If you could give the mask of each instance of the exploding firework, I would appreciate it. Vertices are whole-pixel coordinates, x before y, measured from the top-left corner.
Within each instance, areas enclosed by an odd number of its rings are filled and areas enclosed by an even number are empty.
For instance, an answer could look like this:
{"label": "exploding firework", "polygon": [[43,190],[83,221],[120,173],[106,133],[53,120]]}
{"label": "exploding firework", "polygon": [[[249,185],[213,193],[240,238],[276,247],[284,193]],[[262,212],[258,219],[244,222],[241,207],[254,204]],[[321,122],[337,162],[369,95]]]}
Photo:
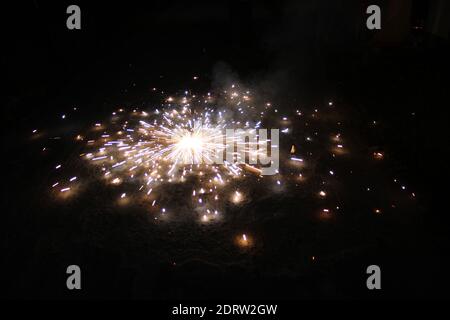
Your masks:
{"label": "exploding firework", "polygon": [[[186,94],[180,97],[167,97],[161,107],[152,110],[127,112],[122,108],[114,112],[109,122],[95,123],[91,132],[74,137],[78,142],[87,136],[86,152],[81,155],[89,164],[97,167],[98,176],[108,184],[124,187],[119,197],[119,203],[126,203],[131,196],[140,195],[148,200],[149,207],[159,208],[161,213],[165,213],[165,204],[160,203],[159,191],[172,184],[188,183],[193,189],[187,194],[199,215],[199,219],[203,224],[217,219],[228,203],[239,205],[245,198],[244,192],[235,190],[232,182],[251,177],[261,177],[261,164],[257,162],[263,152],[267,157],[267,150],[259,146],[266,146],[271,140],[266,136],[258,134],[265,112],[257,112],[249,103],[251,99],[248,90],[245,94],[224,91],[218,104],[211,94],[200,97]],[[257,138],[254,142],[245,140],[249,133]],[[68,185],[59,190],[67,194],[72,190]],[[255,119],[249,119],[248,114],[257,115]],[[231,138],[226,132],[234,129]],[[229,153],[231,157],[223,158]],[[59,186],[59,182],[52,187]],[[268,109],[266,104],[263,109]]]}
{"label": "exploding firework", "polygon": [[[255,194],[260,199],[283,193],[295,194],[300,191],[304,197],[307,184],[312,190],[318,207],[313,214],[322,221],[332,221],[342,210],[344,200],[337,188],[342,172],[333,167],[339,157],[348,158],[351,148],[341,132],[339,117],[327,115],[322,118],[318,108],[308,115],[299,110],[284,115],[270,103],[258,101],[252,97],[249,91],[241,92],[233,86],[230,91],[223,91],[217,94],[195,95],[186,92],[182,95],[167,97],[157,107],[127,110],[121,108],[113,112],[111,118],[100,122],[94,122],[86,132],[76,134],[73,139],[84,148],[81,157],[90,170],[90,179],[102,181],[116,191],[117,205],[127,205],[137,202],[148,208],[156,220],[169,220],[184,213],[192,213],[200,224],[209,224],[222,219],[229,210],[246,207],[252,201]],[[69,199],[82,190],[84,174],[72,172],[69,177],[51,183],[51,190],[62,199]],[[274,175],[264,176],[263,169],[269,162],[260,160],[268,157],[267,149],[260,147],[268,144],[279,151],[283,171],[276,169]],[[275,140],[260,133],[262,124],[279,128],[287,143],[286,148],[282,149]],[[315,124],[326,119],[330,116],[335,123],[335,127],[321,127],[321,133]],[[251,235],[247,233],[239,238],[238,245],[249,247],[253,240]],[[60,177],[65,170],[71,170],[65,163],[56,163],[54,167]],[[383,160],[383,153],[375,152],[368,157],[379,162]],[[379,214],[382,210],[377,202],[371,211]],[[317,169],[318,159],[322,159],[324,172]],[[325,107],[332,113],[336,108],[332,102]],[[179,188],[184,192],[172,194],[171,190]],[[372,187],[366,186],[366,193],[373,192]],[[230,137],[227,130],[234,130]],[[252,134],[257,140],[249,139]],[[38,134],[36,128],[32,134]]]}

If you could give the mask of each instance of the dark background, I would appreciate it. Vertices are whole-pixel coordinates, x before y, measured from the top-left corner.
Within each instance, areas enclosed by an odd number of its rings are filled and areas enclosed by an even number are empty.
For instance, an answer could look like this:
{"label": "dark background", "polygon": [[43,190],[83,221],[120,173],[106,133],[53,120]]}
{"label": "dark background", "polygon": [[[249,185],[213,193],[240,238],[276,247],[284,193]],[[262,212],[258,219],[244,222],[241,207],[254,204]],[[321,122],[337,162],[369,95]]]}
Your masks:
{"label": "dark background", "polygon": [[[66,7],[72,3],[64,1],[56,3],[35,0],[22,2],[3,9],[2,47],[1,62],[5,81],[2,102],[2,130],[4,155],[3,196],[2,250],[6,277],[1,290],[5,297],[54,297],[59,295],[48,289],[36,289],[27,282],[36,272],[32,257],[39,254],[37,231],[30,209],[25,209],[29,193],[24,192],[23,179],[39,179],[39,165],[23,164],[29,155],[22,142],[35,126],[51,125],[55,114],[79,104],[100,114],[109,112],[112,105],[139,103],[149,99],[152,86],[162,87],[169,91],[189,86],[193,75],[200,76],[199,88],[208,88],[223,74],[235,74],[244,82],[256,85],[272,96],[285,95],[309,106],[329,97],[350,106],[355,122],[371,145],[382,145],[389,153],[393,163],[407,183],[414,186],[425,213],[420,218],[420,239],[411,239],[413,244],[405,252],[406,259],[398,259],[399,252],[392,252],[393,262],[405,287],[388,293],[387,297],[397,297],[398,292],[417,297],[449,297],[445,290],[448,247],[447,169],[448,127],[448,72],[449,4],[445,1],[375,1],[382,9],[382,31],[368,31],[365,26],[367,1],[277,1],[264,3],[259,1],[155,1],[143,3],[77,1],[82,13],[82,30],[66,29]],[[128,275],[125,269],[114,285],[118,293],[105,292],[100,282],[91,297],[108,295],[130,297],[126,292]],[[115,255],[93,248],[89,259],[101,261],[95,275],[103,274],[102,267],[114,263]],[[367,129],[367,124],[374,120],[382,122],[381,130],[375,133]],[[358,297],[355,293],[345,292],[349,297]],[[416,286],[413,282],[416,276],[421,279]]]}

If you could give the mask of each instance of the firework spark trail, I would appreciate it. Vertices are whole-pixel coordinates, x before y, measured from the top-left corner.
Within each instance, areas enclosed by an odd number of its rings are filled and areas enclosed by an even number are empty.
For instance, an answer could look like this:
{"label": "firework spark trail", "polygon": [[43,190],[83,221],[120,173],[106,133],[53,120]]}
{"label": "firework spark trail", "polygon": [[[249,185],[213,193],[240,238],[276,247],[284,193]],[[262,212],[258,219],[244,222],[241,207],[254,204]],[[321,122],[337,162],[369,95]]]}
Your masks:
{"label": "firework spark trail", "polygon": [[[153,208],[158,202],[158,197],[153,191],[164,185],[171,183],[182,183],[192,176],[196,181],[191,199],[202,212],[201,221],[206,222],[215,218],[229,197],[222,195],[221,190],[230,182],[230,178],[243,178],[246,171],[260,175],[261,171],[254,166],[240,164],[243,155],[255,159],[258,155],[257,143],[265,143],[269,140],[256,142],[246,142],[243,130],[237,131],[236,135],[231,137],[231,143],[244,150],[244,154],[237,152],[232,152],[236,162],[224,161],[217,165],[214,161],[227,150],[224,142],[227,138],[224,130],[235,127],[251,129],[250,120],[246,118],[242,103],[250,101],[249,92],[242,96],[242,100],[237,99],[241,95],[235,91],[230,96],[229,105],[222,107],[214,106],[210,93],[203,101],[204,105],[190,105],[196,96],[181,98],[180,104],[175,103],[178,99],[170,97],[166,99],[166,104],[152,113],[132,111],[132,117],[120,123],[115,121],[101,133],[99,138],[89,141],[88,146],[95,146],[97,141],[102,141],[102,145],[86,154],[85,158],[91,163],[101,167],[101,171],[107,182],[118,185],[126,181],[133,181],[136,186],[136,191],[150,197]],[[259,128],[264,114],[260,114],[257,119],[252,119],[253,129]],[[243,194],[236,198],[234,194],[231,202],[238,204],[243,198]],[[233,111],[233,107],[239,111],[231,116],[224,117],[227,111]],[[121,199],[128,197],[131,192],[121,194]],[[118,113],[124,116],[124,110],[120,109]],[[244,127],[241,123],[242,118],[246,120]],[[113,116],[119,117],[114,111]],[[251,132],[256,134],[256,129]],[[253,108],[247,105],[247,109]]]}

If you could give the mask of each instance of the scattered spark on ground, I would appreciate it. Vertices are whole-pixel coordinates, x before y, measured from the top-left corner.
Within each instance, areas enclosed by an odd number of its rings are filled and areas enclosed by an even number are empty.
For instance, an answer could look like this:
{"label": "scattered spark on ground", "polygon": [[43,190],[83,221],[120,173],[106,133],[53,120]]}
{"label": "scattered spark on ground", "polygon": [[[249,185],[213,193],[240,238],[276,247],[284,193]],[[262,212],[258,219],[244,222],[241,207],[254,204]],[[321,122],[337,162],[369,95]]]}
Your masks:
{"label": "scattered spark on ground", "polygon": [[[271,102],[255,100],[250,91],[241,91],[234,85],[229,89],[216,94],[195,95],[187,91],[182,95],[166,96],[161,105],[143,110],[120,108],[113,112],[111,118],[92,122],[91,128],[74,136],[71,141],[84,145],[81,157],[89,167],[95,168],[96,176],[88,178],[74,172],[62,179],[64,163],[53,165],[60,178],[51,184],[50,189],[64,199],[71,198],[83,190],[79,187],[91,179],[101,180],[117,189],[118,205],[128,205],[136,201],[144,202],[154,216],[154,221],[169,221],[174,209],[164,193],[173,185],[183,184],[190,187],[183,199],[195,210],[199,224],[210,224],[220,220],[221,216],[226,215],[229,206],[244,206],[252,201],[252,185],[256,185],[268,194],[276,194],[285,191],[299,189],[309,179],[319,180],[315,192],[321,202],[318,209],[320,219],[328,219],[339,214],[345,199],[341,199],[333,186],[342,174],[339,168],[326,168],[324,174],[310,169],[317,165],[314,154],[305,147],[314,144],[322,144],[321,148],[333,159],[351,154],[351,144],[346,141],[342,132],[320,132],[312,127],[311,122],[320,120],[329,109],[335,112],[338,107],[333,101],[327,102],[323,109],[315,108],[313,113],[308,116],[300,110],[282,114]],[[246,147],[244,156],[257,164],[243,164],[225,161],[221,164],[214,163],[213,159],[218,151],[224,151],[225,129],[244,129],[256,131],[260,128],[280,128],[282,145],[284,136],[290,141],[284,149],[278,146],[280,153],[280,169],[274,176],[261,176],[261,167],[257,160],[259,154]],[[254,240],[247,234],[236,235],[236,244],[241,247],[251,247]],[[385,161],[385,154],[379,150],[367,155],[368,161]],[[369,210],[378,215],[384,210],[377,203],[373,203]],[[400,190],[407,191],[406,185],[394,179]],[[242,160],[242,154],[234,152],[237,160]],[[297,130],[300,123],[304,129],[300,135]],[[33,129],[31,133],[36,134],[43,130]],[[239,137],[235,137],[237,143],[243,143]],[[366,191],[371,192],[373,188],[365,186]],[[342,124],[336,120],[336,129]],[[268,143],[269,139],[257,143]],[[416,197],[416,193],[410,193],[411,197]]]}

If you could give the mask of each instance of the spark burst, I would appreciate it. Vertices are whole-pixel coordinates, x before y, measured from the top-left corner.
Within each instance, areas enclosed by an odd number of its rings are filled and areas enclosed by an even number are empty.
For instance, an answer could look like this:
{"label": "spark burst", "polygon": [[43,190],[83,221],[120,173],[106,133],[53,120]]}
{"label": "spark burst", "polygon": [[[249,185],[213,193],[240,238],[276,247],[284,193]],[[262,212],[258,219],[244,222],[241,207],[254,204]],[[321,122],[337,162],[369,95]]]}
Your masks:
{"label": "spark burst", "polygon": [[[223,142],[226,137],[224,129],[239,128],[254,130],[260,127],[263,115],[259,114],[256,121],[240,121],[241,118],[246,118],[248,111],[255,109],[248,104],[251,98],[248,90],[244,95],[234,90],[230,93],[225,92],[224,107],[217,106],[211,93],[200,99],[196,96],[168,97],[162,107],[150,112],[133,110],[128,116],[122,108],[113,113],[111,125],[95,123],[93,131],[99,135],[87,143],[88,150],[83,157],[91,164],[97,166],[105,181],[114,185],[125,183],[134,185],[134,190],[122,193],[121,199],[139,194],[148,199],[151,207],[160,206],[158,190],[167,185],[189,181],[193,187],[191,201],[197,209],[200,221],[204,223],[216,220],[228,202],[233,202],[236,206],[244,197],[243,193],[229,188],[230,182],[247,177],[247,173],[259,178],[261,172],[256,165],[240,164],[242,153],[232,152],[237,162],[230,162],[226,160],[219,164],[214,163],[215,156],[225,151],[226,147]],[[241,144],[246,156],[256,160],[259,150],[250,152],[249,145],[238,134],[232,138],[232,143]],[[267,144],[268,139],[257,142]],[[228,191],[232,196],[225,196]]]}
{"label": "spark burst", "polygon": [[[223,91],[216,97],[210,94],[199,96],[187,94],[177,97],[167,97],[161,106],[143,111],[136,109],[127,112],[122,107],[113,113],[110,121],[94,122],[88,132],[74,135],[74,140],[84,145],[82,156],[89,167],[94,165],[98,174],[94,179],[99,178],[117,189],[117,204],[126,205],[142,199],[157,220],[168,220],[176,210],[171,205],[172,199],[163,196],[172,185],[183,184],[189,189],[183,200],[190,204],[200,224],[209,224],[220,220],[229,207],[242,207],[252,200],[252,189],[264,182],[260,192],[277,193],[284,191],[293,192],[304,192],[306,183],[316,189],[318,177],[321,187],[314,190],[320,201],[316,213],[319,220],[326,221],[342,213],[343,200],[339,200],[339,191],[331,188],[342,174],[339,168],[328,167],[323,174],[314,171],[314,152],[329,153],[332,165],[335,158],[348,156],[351,150],[340,131],[340,120],[336,121],[336,129],[319,133],[312,128],[310,121],[319,121],[320,115],[317,109],[308,119],[299,109],[291,115],[277,115],[278,109],[272,107],[272,103],[256,103],[249,92],[240,92],[233,86],[230,91]],[[217,153],[224,151],[225,129],[240,129],[255,130],[270,122],[281,127],[286,126],[285,134],[294,137],[293,133],[301,123],[307,129],[302,135],[295,134],[296,141],[288,145],[286,150],[282,152],[283,170],[272,176],[261,176],[261,166],[243,163],[242,153],[232,151],[237,161],[216,164],[213,160]],[[52,183],[50,188],[65,200],[77,192],[83,181],[83,175],[74,173],[66,178]],[[252,247],[254,240],[249,233],[238,236],[236,242],[240,247]],[[244,144],[245,157],[257,158],[259,154]],[[369,157],[378,162],[384,160],[384,153],[376,151]],[[66,169],[66,164],[56,163],[54,169],[61,174],[62,168]],[[377,203],[372,212],[378,215],[384,211]],[[399,190],[405,191],[407,187],[394,178]],[[232,142],[238,144],[245,140],[236,135]],[[329,103],[328,108],[335,107],[333,103]],[[322,137],[325,143],[318,143]],[[258,143],[268,143],[268,139]]]}

